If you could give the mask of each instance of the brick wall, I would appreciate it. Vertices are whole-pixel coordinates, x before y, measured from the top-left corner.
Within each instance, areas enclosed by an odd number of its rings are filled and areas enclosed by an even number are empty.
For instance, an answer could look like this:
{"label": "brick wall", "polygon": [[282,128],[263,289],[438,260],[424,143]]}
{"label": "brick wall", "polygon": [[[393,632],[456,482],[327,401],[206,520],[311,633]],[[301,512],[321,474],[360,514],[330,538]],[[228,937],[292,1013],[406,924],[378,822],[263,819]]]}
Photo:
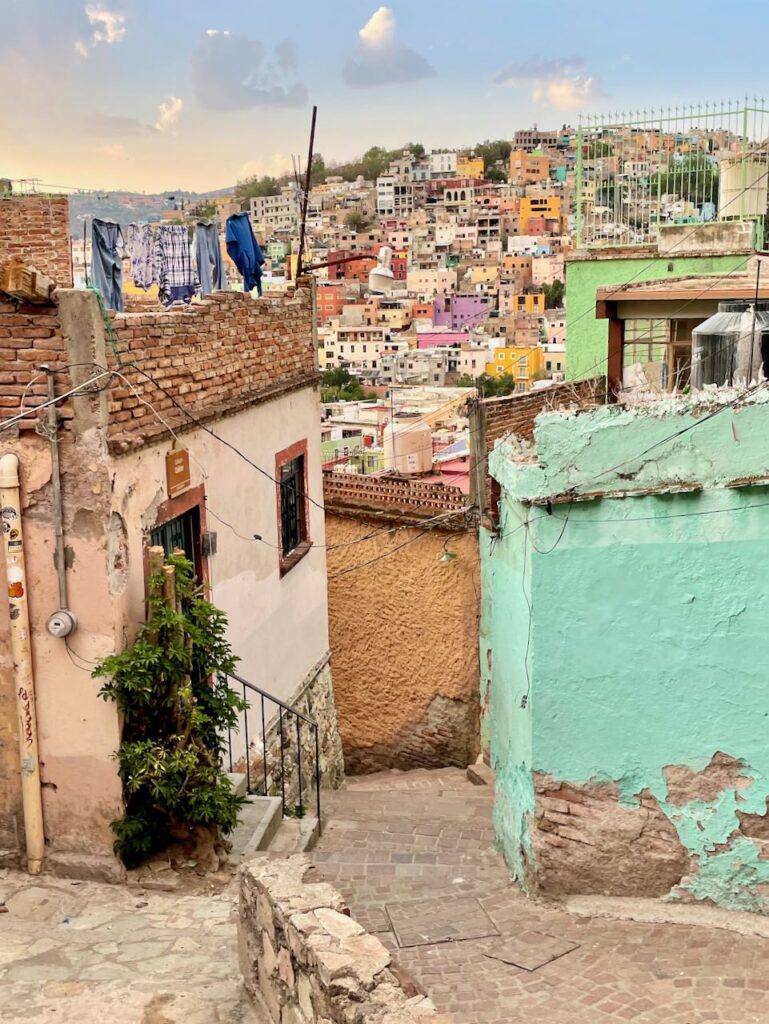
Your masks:
{"label": "brick wall", "polygon": [[[11,418],[20,412],[22,397],[26,408],[32,408],[44,402],[47,391],[47,382],[44,374],[34,381],[41,363],[46,362],[55,366],[66,363],[65,347],[56,307],[52,305],[20,305],[0,298],[0,419]],[[68,374],[56,374],[56,389],[59,394],[68,388]],[[29,417],[23,426],[34,426],[34,417]]]}
{"label": "brick wall", "polygon": [[68,201],[65,196],[31,195],[13,195],[0,198],[0,266],[13,257],[19,257],[31,266],[52,278],[59,287],[72,287],[73,279]]}
{"label": "brick wall", "polygon": [[460,488],[446,485],[439,480],[380,476],[359,476],[324,472],[324,501],[327,506],[337,509],[352,508],[410,513],[416,518],[425,518],[444,511],[463,510],[467,507],[467,498]]}
{"label": "brick wall", "polygon": [[534,424],[537,416],[543,412],[605,403],[605,378],[597,377],[584,380],[564,382],[532,391],[496,398],[476,399],[469,404],[471,462],[475,468],[473,472],[474,494],[482,512],[491,508],[493,513],[492,481],[488,473],[487,459],[497,440],[511,433],[530,441],[534,441]]}
{"label": "brick wall", "polygon": [[486,453],[492,450],[496,440],[512,432],[527,440],[534,441],[534,420],[542,412],[589,404],[596,400],[603,405],[603,378],[593,378],[586,380],[565,382],[533,391],[496,398],[485,399],[480,403],[484,416]]}
{"label": "brick wall", "polygon": [[[174,428],[189,426],[189,418],[174,406],[172,399],[139,372],[147,373],[189,412],[204,420],[238,411],[257,401],[317,382],[312,343],[312,316],[310,291],[302,288],[291,298],[254,300],[247,294],[232,292],[215,293],[204,302],[182,310],[113,314],[111,322],[123,373],[144,400],[151,403]],[[167,435],[166,429],[128,386],[118,379],[110,391],[109,443],[113,453],[135,448]],[[109,367],[119,369],[117,356],[109,352]],[[135,363],[138,370],[126,364]]]}

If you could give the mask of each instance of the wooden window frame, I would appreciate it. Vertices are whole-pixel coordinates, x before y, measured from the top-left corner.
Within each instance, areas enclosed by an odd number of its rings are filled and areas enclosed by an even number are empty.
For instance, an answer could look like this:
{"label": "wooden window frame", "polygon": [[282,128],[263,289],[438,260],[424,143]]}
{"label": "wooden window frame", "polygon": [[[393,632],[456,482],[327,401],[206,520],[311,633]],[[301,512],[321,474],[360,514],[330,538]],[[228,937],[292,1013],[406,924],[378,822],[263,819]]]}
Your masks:
{"label": "wooden window frame", "polygon": [[[306,438],[276,453],[275,459],[276,503],[279,569],[282,578],[303,559],[313,546],[310,531],[310,522],[308,504],[308,443]],[[281,491],[280,479],[282,466],[301,456],[303,457],[304,497],[300,514],[303,539],[287,556],[283,554]]]}
{"label": "wooden window frame", "polygon": [[143,549],[143,563],[145,582],[145,590],[150,578],[149,556],[148,552],[151,533],[169,522],[197,508],[199,529],[199,549],[195,553],[195,572],[207,593],[210,593],[210,572],[208,558],[203,552],[202,544],[203,538],[208,531],[205,488],[203,484],[191,488],[179,496],[167,500],[158,506],[154,524],[148,529],[144,530]]}

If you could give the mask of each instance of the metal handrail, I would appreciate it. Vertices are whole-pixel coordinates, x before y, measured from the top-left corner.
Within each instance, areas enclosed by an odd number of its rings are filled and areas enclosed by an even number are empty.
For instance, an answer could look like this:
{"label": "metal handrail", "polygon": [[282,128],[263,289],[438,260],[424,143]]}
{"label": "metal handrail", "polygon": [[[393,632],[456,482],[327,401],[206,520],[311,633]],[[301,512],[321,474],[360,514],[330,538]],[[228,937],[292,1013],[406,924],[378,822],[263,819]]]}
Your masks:
{"label": "metal handrail", "polygon": [[244,679],[235,673],[225,673],[228,677],[233,679],[264,697],[268,699],[273,703],[280,706],[285,710],[304,720],[310,725],[317,728],[317,722],[310,716],[300,711],[296,708],[288,704],[252,683]]}
{"label": "metal handrail", "polygon": [[[243,713],[245,752],[246,789],[249,795],[258,792],[258,788],[252,788],[248,718],[248,691],[259,695],[261,716],[263,779],[261,783],[264,796],[268,795],[268,770],[267,717],[265,713],[265,700],[272,703],[278,708],[276,733],[280,743],[280,779],[282,812],[285,817],[286,805],[286,782],[285,755],[286,740],[284,728],[284,716],[293,714],[296,724],[296,762],[299,817],[304,814],[301,733],[302,722],[308,725],[314,735],[314,773],[316,793],[316,810],[319,827],[321,818],[320,801],[320,770],[319,729],[317,721],[297,708],[281,700],[235,673],[224,673],[224,677],[239,684],[243,690],[243,698],[247,705]],[[232,729],[228,729],[229,771],[233,772]],[[276,721],[270,722],[270,729],[274,728]]]}

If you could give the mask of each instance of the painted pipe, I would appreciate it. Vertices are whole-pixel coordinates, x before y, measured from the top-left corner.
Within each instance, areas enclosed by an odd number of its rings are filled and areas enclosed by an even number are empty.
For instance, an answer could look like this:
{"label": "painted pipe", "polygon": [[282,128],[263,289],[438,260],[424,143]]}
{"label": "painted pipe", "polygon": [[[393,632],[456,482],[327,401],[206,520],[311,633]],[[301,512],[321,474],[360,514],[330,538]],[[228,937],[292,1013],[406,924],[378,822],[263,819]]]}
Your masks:
{"label": "painted pipe", "polygon": [[16,701],[19,725],[19,744],[23,809],[28,873],[38,875],[42,868],[44,852],[44,832],[31,643],[19,484],[19,460],[15,454],[6,454],[0,460],[0,521],[5,554],[10,616],[11,649],[14,663]]}

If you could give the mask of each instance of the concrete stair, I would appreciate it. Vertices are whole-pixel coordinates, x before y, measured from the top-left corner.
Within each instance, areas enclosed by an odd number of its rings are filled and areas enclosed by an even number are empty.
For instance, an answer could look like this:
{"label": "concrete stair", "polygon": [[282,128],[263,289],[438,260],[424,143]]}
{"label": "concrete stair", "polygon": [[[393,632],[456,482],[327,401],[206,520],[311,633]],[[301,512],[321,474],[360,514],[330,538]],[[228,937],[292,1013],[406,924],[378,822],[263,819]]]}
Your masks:
{"label": "concrete stair", "polygon": [[254,796],[247,798],[241,809],[239,823],[230,838],[233,845],[232,856],[246,858],[266,852],[272,855],[287,856],[293,853],[304,852],[312,849],[320,833],[320,824],[317,818],[309,815],[302,818],[283,818],[281,800],[277,797]]}

